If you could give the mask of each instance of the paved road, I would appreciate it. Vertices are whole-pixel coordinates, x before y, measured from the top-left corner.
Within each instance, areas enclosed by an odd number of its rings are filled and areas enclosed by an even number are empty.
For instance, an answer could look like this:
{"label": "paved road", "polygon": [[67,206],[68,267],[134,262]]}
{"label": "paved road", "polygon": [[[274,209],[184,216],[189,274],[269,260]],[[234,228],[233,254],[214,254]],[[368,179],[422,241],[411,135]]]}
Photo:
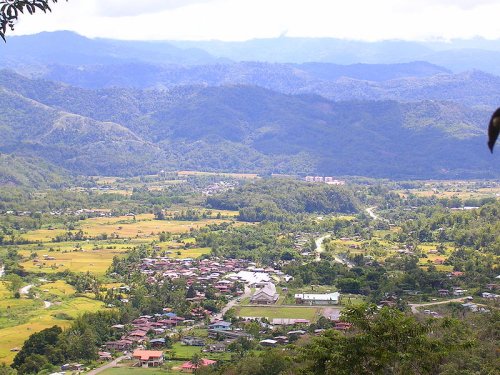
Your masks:
{"label": "paved road", "polygon": [[[324,248],[323,244],[324,240],[331,237],[331,235],[325,235],[315,240],[316,247],[315,252],[316,252],[316,256],[315,261],[318,262],[321,260],[321,253],[324,252]],[[334,254],[334,260],[338,263],[344,264],[345,265],[349,268],[353,268],[353,264],[347,260],[342,258],[337,255]]]}
{"label": "paved road", "polygon": [[30,284],[31,285],[28,285],[24,287],[20,288],[19,293],[22,295],[27,295],[32,287],[34,286]]}
{"label": "paved road", "polygon": [[238,298],[242,300],[251,296],[251,290],[246,284],[245,287],[244,294],[239,297],[237,298],[230,300],[226,306],[217,314],[214,317],[217,319],[222,319],[222,318],[227,311],[236,305],[237,301]]}
{"label": "paved road", "polygon": [[374,213],[374,210],[378,207],[368,207],[370,208],[366,208],[365,210],[371,218],[375,220],[379,220],[387,222],[389,222],[390,221]]}
{"label": "paved road", "polygon": [[323,244],[324,240],[331,237],[331,235],[325,235],[315,240],[316,250],[315,248],[316,256],[315,260],[318,262],[321,260],[321,253],[324,252],[324,248]]}
{"label": "paved road", "polygon": [[463,303],[465,300],[464,296],[460,298],[453,299],[442,301],[438,301],[429,303],[413,304],[409,304],[413,313],[415,314],[419,313],[418,308],[423,307],[436,305],[445,304],[456,302]]}
{"label": "paved road", "polygon": [[86,375],[95,375],[100,373],[110,368],[115,367],[119,364],[118,363],[122,361],[127,356],[121,356],[110,362],[87,373]]}

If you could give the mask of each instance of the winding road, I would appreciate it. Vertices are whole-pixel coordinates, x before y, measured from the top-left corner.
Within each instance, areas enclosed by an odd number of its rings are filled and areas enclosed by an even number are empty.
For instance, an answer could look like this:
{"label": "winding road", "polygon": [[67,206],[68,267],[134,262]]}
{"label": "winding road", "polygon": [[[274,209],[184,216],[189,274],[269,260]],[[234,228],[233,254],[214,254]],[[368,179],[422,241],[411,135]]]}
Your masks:
{"label": "winding road", "polygon": [[240,296],[229,301],[227,305],[217,314],[213,317],[217,319],[221,319],[228,310],[235,306],[235,305],[238,301],[238,298],[242,300],[251,296],[251,290],[246,284],[244,294]]}
{"label": "winding road", "polygon": [[325,235],[315,240],[316,250],[315,248],[316,256],[315,261],[319,262],[321,259],[321,253],[325,251],[324,250],[323,244],[324,240],[331,237],[331,235]]}
{"label": "winding road", "polygon": [[378,207],[374,206],[374,207],[370,207],[365,209],[365,210],[372,219],[377,220],[388,222],[390,221],[374,213],[374,210]]}
{"label": "winding road", "polygon": [[458,298],[447,300],[434,302],[428,303],[413,304],[409,304],[409,305],[411,309],[412,313],[416,314],[419,313],[418,308],[436,305],[446,304],[455,302],[462,303],[465,301],[465,297],[460,297],[462,298]]}
{"label": "winding road", "polygon": [[19,293],[22,295],[26,295],[28,294],[30,290],[33,286],[32,284],[25,286],[19,289]]}
{"label": "winding road", "polygon": [[[316,254],[315,261],[317,262],[321,261],[321,253],[325,252],[324,251],[324,247],[323,244],[324,240],[331,237],[330,233],[321,237],[315,240],[316,248],[315,250]],[[334,260],[338,263],[344,264],[345,265],[349,268],[353,268],[353,264],[347,260],[342,258],[335,254],[334,255]]]}

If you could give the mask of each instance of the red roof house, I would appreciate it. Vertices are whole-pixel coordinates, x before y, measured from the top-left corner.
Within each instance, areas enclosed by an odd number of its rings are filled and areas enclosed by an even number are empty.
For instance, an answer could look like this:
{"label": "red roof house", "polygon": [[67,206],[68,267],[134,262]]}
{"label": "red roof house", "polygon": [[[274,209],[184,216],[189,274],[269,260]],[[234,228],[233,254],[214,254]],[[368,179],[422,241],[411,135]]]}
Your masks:
{"label": "red roof house", "polygon": [[183,372],[192,373],[197,369],[200,367],[203,367],[215,364],[217,361],[212,360],[204,358],[202,358],[199,365],[195,365],[189,361],[190,362],[185,362],[181,367],[181,371]]}

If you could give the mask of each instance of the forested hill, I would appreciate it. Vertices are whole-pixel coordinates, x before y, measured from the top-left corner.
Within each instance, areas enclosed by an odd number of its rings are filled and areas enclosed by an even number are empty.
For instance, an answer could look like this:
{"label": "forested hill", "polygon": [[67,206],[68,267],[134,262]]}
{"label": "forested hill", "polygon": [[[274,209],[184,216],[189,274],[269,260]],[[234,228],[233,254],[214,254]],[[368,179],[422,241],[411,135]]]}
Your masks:
{"label": "forested hill", "polygon": [[17,186],[27,186],[37,188],[44,188],[51,187],[55,188],[60,187],[68,183],[69,174],[65,171],[40,159],[17,157],[0,153],[0,185]]}
{"label": "forested hill", "polygon": [[299,64],[312,62],[333,63],[347,65],[360,63],[375,64],[392,64],[425,61],[444,67],[455,72],[477,69],[493,74],[500,74],[498,63],[500,53],[499,40],[488,40],[474,39],[465,41],[455,40],[444,42],[433,42],[423,43],[407,41],[396,41],[364,42],[325,38],[292,38],[286,37],[252,40],[241,42],[203,41],[172,41],[168,42],[124,41],[105,39],[90,39],[71,32],[60,31],[33,35],[10,37],[8,43],[2,47],[0,58],[0,66],[22,68],[28,71],[39,70],[45,66],[53,64],[72,65],[78,67],[90,64],[110,65],[128,63],[168,64],[193,65],[247,61],[255,61],[275,63],[294,63]]}
{"label": "forested hill", "polygon": [[0,152],[41,158],[76,173],[116,175],[155,173],[161,169],[192,169],[218,171],[241,171],[310,174],[317,173],[332,175],[362,175],[378,177],[419,178],[493,177],[499,175],[497,155],[490,156],[485,145],[485,129],[490,113],[488,108],[471,108],[459,103],[430,101],[407,102],[383,101],[334,102],[319,96],[292,96],[253,86],[230,86],[218,87],[184,86],[165,91],[126,89],[109,89],[93,90],[77,88],[52,82],[32,80],[5,71],[0,74],[0,126],[2,133]]}
{"label": "forested hill", "polygon": [[321,214],[340,213],[349,214],[357,212],[360,204],[349,189],[342,187],[323,184],[303,183],[288,179],[265,179],[248,183],[243,186],[220,195],[208,197],[207,204],[210,208],[233,210],[240,210],[239,219],[245,221],[283,220],[301,213],[312,213]]}
{"label": "forested hill", "polygon": [[373,65],[362,64],[344,65],[312,63],[304,64],[274,64],[254,62],[240,62],[242,63],[199,65],[194,66],[166,65],[162,66],[142,63],[132,63],[116,65],[65,66],[51,65],[36,73],[36,76],[77,86],[93,89],[119,87],[144,89],[149,88],[169,89],[178,86],[200,85],[209,86],[242,85],[257,86],[288,94],[317,94],[336,101],[357,100],[392,100],[403,101],[426,100],[447,100],[469,105],[484,105],[495,107],[500,103],[500,77],[475,70],[454,74],[441,67],[423,62],[417,62],[405,64]]}

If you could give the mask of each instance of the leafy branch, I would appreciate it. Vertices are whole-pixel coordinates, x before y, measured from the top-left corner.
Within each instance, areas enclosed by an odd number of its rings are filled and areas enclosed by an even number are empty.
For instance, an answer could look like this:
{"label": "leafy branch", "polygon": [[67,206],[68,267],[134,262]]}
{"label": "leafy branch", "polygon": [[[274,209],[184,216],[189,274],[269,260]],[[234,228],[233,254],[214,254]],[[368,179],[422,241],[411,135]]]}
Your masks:
{"label": "leafy branch", "polygon": [[51,11],[50,3],[57,3],[59,0],[0,0],[0,37],[6,42],[5,34],[8,28],[14,30],[15,23],[18,19],[19,15],[25,13],[34,14],[37,9],[47,13],[47,11]]}

